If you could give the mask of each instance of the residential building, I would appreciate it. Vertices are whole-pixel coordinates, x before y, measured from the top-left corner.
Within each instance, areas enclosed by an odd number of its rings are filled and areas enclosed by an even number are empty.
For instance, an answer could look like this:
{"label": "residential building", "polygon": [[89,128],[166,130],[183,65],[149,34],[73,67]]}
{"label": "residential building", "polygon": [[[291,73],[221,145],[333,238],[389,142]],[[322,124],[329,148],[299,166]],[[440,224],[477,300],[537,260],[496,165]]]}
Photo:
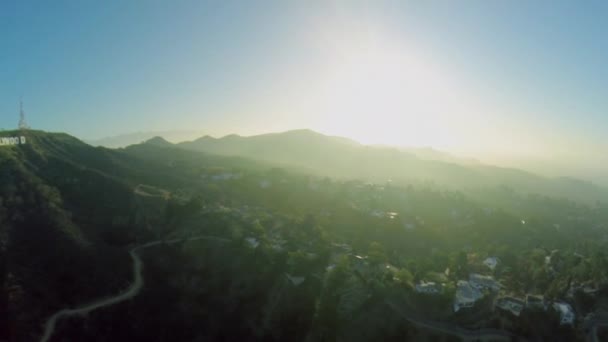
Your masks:
{"label": "residential building", "polygon": [[416,228],[416,224],[408,222],[404,222],[404,224],[403,225],[406,231],[412,231]]}
{"label": "residential building", "polygon": [[460,280],[457,284],[457,288],[454,300],[453,307],[455,312],[458,312],[460,309],[472,307],[477,301],[483,297],[483,293],[476,288],[472,286],[468,281]]}
{"label": "residential building", "polygon": [[516,316],[520,315],[525,306],[524,300],[512,297],[502,297],[496,302],[496,306],[501,309],[509,312]]}
{"label": "residential building", "polygon": [[492,277],[473,273],[469,275],[469,280],[470,284],[479,290],[489,289],[487,290],[498,291],[502,286]]}
{"label": "residential building", "polygon": [[421,281],[421,282],[415,285],[415,291],[419,293],[430,294],[438,294],[442,291],[442,287],[441,285],[434,282],[427,282]]}
{"label": "residential building", "polygon": [[487,257],[483,262],[484,265],[488,267],[492,270],[494,270],[498,264],[499,263],[499,259],[496,257]]}
{"label": "residential building", "polygon": [[526,307],[529,308],[544,308],[546,307],[545,302],[543,296],[537,295],[533,295],[527,294],[526,297]]}
{"label": "residential building", "polygon": [[222,173],[211,175],[211,180],[217,181],[234,179],[238,179],[242,177],[242,174],[236,173],[224,172],[226,173]]}
{"label": "residential building", "polygon": [[249,237],[245,239],[245,240],[251,248],[257,248],[259,244],[259,242],[256,238],[252,237]]}
{"label": "residential building", "polygon": [[354,271],[358,273],[361,276],[367,276],[370,271],[370,269],[369,264],[367,260],[367,256],[353,255],[351,255],[352,259],[351,263]]}
{"label": "residential building", "polygon": [[285,274],[287,278],[294,286],[298,286],[304,282],[306,278],[302,276],[293,276],[287,273]]}
{"label": "residential building", "polygon": [[259,183],[260,188],[261,188],[265,189],[270,187],[272,186],[272,182],[268,180],[261,180]]}
{"label": "residential building", "polygon": [[560,313],[560,324],[564,325],[567,324],[573,324],[575,319],[575,314],[570,304],[563,302],[556,302],[553,304],[553,308]]}

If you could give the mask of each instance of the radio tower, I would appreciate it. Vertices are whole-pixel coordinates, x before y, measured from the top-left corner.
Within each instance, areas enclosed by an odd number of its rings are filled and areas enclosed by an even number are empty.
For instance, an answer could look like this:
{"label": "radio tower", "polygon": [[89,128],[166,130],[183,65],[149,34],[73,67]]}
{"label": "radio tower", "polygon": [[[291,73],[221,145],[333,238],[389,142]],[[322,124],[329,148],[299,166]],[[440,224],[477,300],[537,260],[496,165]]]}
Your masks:
{"label": "radio tower", "polygon": [[26,121],[25,117],[25,113],[23,109],[23,103],[21,99],[20,101],[20,116],[19,125],[19,129],[24,130],[30,129]]}

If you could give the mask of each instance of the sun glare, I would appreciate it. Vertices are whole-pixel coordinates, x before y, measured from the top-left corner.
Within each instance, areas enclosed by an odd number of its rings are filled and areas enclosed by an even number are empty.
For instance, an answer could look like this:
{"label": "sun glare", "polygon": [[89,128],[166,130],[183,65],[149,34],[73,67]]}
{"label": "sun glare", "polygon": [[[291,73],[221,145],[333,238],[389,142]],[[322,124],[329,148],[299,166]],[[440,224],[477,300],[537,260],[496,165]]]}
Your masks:
{"label": "sun glare", "polygon": [[364,143],[378,143],[402,145],[428,145],[444,147],[455,143],[451,128],[455,123],[447,113],[458,113],[463,105],[458,97],[456,88],[451,86],[447,79],[429,63],[411,53],[392,48],[380,49],[376,48],[350,52],[333,68],[326,84],[325,95],[325,112],[323,125],[326,130],[352,137]]}

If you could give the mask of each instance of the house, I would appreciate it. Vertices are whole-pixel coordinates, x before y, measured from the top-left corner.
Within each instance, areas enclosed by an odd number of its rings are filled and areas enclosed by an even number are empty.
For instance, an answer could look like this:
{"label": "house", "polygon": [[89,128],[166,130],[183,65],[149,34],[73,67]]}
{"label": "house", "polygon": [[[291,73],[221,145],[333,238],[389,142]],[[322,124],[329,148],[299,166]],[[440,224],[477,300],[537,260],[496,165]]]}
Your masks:
{"label": "house", "polygon": [[381,218],[384,217],[384,213],[381,211],[377,209],[375,210],[373,210],[370,214],[375,217]]}
{"label": "house", "polygon": [[332,247],[333,247],[335,252],[341,253],[341,252],[345,253],[349,253],[352,251],[352,247],[349,245],[345,243],[334,243],[336,242],[332,243]]}
{"label": "house", "polygon": [[392,265],[387,263],[386,265],[385,263],[385,269],[388,271],[393,273],[394,274],[398,273],[399,271],[400,270],[396,267]]}
{"label": "house", "polygon": [[488,267],[492,270],[494,270],[498,264],[499,263],[499,259],[496,257],[487,257],[483,262],[484,265]]}
{"label": "house", "polygon": [[293,276],[287,273],[285,273],[285,274],[287,278],[294,286],[298,286],[304,282],[306,278],[301,276]]}
{"label": "house", "polygon": [[585,285],[582,289],[583,293],[587,294],[588,295],[594,295],[599,291],[598,288],[595,287],[590,285]]}
{"label": "house", "polygon": [[481,291],[485,289],[496,291],[500,290],[501,286],[497,281],[495,281],[493,277],[473,273],[469,275],[469,281],[471,285]]}
{"label": "house", "polygon": [[524,308],[525,304],[524,300],[512,297],[502,297],[496,302],[496,306],[501,309],[511,313],[516,316],[519,316],[521,312]]}
{"label": "house", "polygon": [[392,219],[396,218],[399,214],[396,212],[385,212],[381,210],[376,209],[372,211],[371,210],[370,215],[379,218],[387,218]]}
{"label": "house", "polygon": [[255,249],[259,245],[259,241],[255,238],[253,237],[249,237],[245,239],[245,240],[251,248]]}
{"label": "house", "polygon": [[403,222],[405,223],[403,225],[406,231],[412,231],[416,228],[416,224],[407,222]]}
{"label": "house", "polygon": [[467,281],[459,280],[457,284],[457,288],[453,304],[454,312],[458,312],[460,309],[472,307],[477,301],[483,297],[483,293],[474,287]]}
{"label": "house", "polygon": [[581,292],[587,295],[592,296],[596,294],[599,291],[597,287],[596,287],[590,282],[589,282],[581,284],[579,283],[572,283],[569,288],[566,294],[567,299],[568,298],[573,298],[576,292],[580,291]]}
{"label": "house", "polygon": [[441,285],[434,282],[427,282],[421,281],[421,282],[415,285],[415,290],[417,293],[432,294],[438,294],[442,291],[442,287]]}
{"label": "house", "polygon": [[560,324],[564,325],[567,324],[573,324],[575,319],[575,314],[570,304],[563,302],[557,302],[553,303],[553,308],[560,313]]}
{"label": "house", "polygon": [[279,252],[284,250],[286,245],[287,245],[287,241],[278,237],[273,237],[273,238],[271,241],[271,248],[276,251],[280,251]]}
{"label": "house", "polygon": [[449,281],[448,276],[447,276],[442,272],[434,272],[430,271],[432,272],[427,272],[424,276],[425,280],[437,283],[446,283]]}
{"label": "house", "polygon": [[543,296],[526,294],[526,307],[529,308],[545,308],[545,302]]}
{"label": "house", "polygon": [[370,269],[369,264],[367,260],[367,256],[353,255],[352,254],[352,259],[351,263],[354,271],[357,273],[361,276],[366,276],[370,273]]}
{"label": "house", "polygon": [[241,178],[242,175],[237,173],[223,172],[225,173],[221,173],[215,174],[210,177],[212,179],[210,180],[218,181],[225,180],[236,179]]}

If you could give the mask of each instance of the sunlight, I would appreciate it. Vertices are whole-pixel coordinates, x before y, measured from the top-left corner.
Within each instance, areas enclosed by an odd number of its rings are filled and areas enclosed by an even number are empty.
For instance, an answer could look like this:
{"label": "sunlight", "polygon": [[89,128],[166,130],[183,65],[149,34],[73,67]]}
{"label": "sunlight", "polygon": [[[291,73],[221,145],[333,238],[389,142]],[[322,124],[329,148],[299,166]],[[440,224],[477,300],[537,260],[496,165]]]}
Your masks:
{"label": "sunlight", "polygon": [[324,123],[325,129],[352,137],[364,143],[374,143],[418,145],[449,146],[454,143],[454,137],[450,128],[455,124],[452,118],[462,112],[464,106],[455,89],[441,73],[429,63],[411,53],[406,53],[394,48],[356,50],[345,54],[346,58],[337,63],[327,81],[325,92],[325,112]]}

